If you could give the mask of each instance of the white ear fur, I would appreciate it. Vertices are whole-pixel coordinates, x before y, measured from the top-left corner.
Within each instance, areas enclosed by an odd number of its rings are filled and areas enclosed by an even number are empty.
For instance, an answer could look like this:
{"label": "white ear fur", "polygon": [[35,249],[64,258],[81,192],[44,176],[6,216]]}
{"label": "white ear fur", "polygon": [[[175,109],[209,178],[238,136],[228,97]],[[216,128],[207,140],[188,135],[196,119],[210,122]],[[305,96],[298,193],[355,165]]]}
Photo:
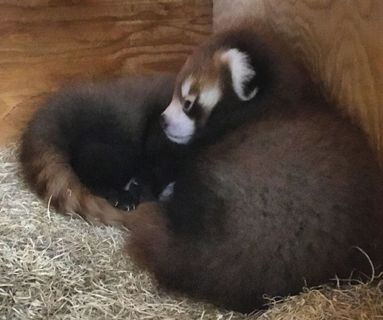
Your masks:
{"label": "white ear fur", "polygon": [[256,74],[255,70],[251,66],[248,55],[242,52],[235,48],[233,48],[226,51],[221,54],[221,61],[227,64],[230,70],[231,74],[233,88],[235,92],[241,100],[246,101],[250,100],[256,95],[259,90],[256,86],[250,93],[246,94],[244,90],[244,86],[246,82],[253,78]]}

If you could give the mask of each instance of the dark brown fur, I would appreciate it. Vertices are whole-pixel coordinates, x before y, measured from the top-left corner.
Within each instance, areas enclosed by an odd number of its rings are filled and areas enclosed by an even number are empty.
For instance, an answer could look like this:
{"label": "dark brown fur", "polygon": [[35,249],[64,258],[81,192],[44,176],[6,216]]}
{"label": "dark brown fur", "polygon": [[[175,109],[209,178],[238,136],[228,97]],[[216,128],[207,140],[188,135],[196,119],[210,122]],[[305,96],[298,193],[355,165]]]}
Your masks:
{"label": "dark brown fur", "polygon": [[[25,131],[22,139],[20,159],[25,177],[30,187],[43,199],[62,213],[77,213],[92,223],[121,224],[124,213],[110,205],[105,199],[92,193],[89,186],[93,187],[103,174],[106,181],[111,180],[113,187],[122,189],[131,176],[138,174],[138,166],[146,167],[146,160],[156,176],[156,156],[162,152],[169,152],[166,139],[156,124],[158,116],[170,101],[174,78],[171,74],[149,77],[134,77],[97,83],[90,83],[62,90],[48,100],[36,114]],[[168,159],[168,154],[161,154],[160,158]],[[91,179],[89,185],[83,182]],[[150,155],[145,158],[145,151]],[[84,175],[84,180],[79,179]]]}
{"label": "dark brown fur", "polygon": [[[264,306],[263,294],[283,296],[299,292],[304,285],[313,286],[326,283],[335,276],[347,277],[355,270],[354,276],[358,278],[359,272],[372,273],[367,259],[356,247],[365,250],[380,271],[383,263],[383,179],[376,160],[363,133],[340,116],[319,97],[312,94],[310,82],[302,70],[295,68],[289,78],[282,64],[276,64],[271,72],[282,75],[261,98],[261,109],[244,125],[223,135],[218,142],[204,145],[195,157],[186,161],[183,173],[178,177],[173,197],[169,202],[142,204],[133,214],[126,217],[125,225],[132,231],[126,248],[138,264],[152,272],[160,284],[170,289],[232,309],[247,312]],[[216,109],[205,127],[208,131],[222,116]],[[284,52],[279,52],[284,59],[289,60]],[[246,119],[246,108],[240,116]],[[226,108],[227,122],[231,116]]]}

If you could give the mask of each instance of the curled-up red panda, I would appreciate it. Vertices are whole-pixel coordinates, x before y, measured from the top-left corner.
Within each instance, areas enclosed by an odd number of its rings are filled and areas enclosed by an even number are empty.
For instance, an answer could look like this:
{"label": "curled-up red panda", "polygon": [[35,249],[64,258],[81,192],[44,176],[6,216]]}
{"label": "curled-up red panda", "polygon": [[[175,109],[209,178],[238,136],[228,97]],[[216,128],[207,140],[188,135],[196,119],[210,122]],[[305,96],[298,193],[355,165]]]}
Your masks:
{"label": "curled-up red panda", "polygon": [[190,56],[177,78],[172,100],[161,116],[161,124],[169,140],[182,145],[195,144],[199,149],[185,158],[175,183],[173,193],[167,201],[143,203],[133,212],[127,215],[124,223],[131,231],[126,249],[137,263],[152,273],[161,286],[228,308],[244,312],[264,307],[264,296],[282,296],[298,293],[304,285],[314,286],[326,283],[336,275],[340,278],[371,273],[368,255],[377,270],[381,270],[383,259],[383,179],[376,160],[362,131],[337,113],[317,92],[304,71],[272,36],[254,30],[238,29],[214,35]]}
{"label": "curled-up red panda", "polygon": [[134,187],[125,191],[128,182],[138,177],[151,187],[152,194],[157,195],[169,183],[174,179],[176,164],[184,156],[185,148],[177,145],[168,140],[161,129],[158,120],[161,113],[170,102],[175,79],[175,75],[163,75],[134,77],[77,85],[62,90],[50,97],[34,116],[23,134],[21,146],[20,159],[24,175],[30,187],[42,198],[62,213],[77,213],[92,223],[120,224],[123,219],[123,209],[138,204],[140,195]]}

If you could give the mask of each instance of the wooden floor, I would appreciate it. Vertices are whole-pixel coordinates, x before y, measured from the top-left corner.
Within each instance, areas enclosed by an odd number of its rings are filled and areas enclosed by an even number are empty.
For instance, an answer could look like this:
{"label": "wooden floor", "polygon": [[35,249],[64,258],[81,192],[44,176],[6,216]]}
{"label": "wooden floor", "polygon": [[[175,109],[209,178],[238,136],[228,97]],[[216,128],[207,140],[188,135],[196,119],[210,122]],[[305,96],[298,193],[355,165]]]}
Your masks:
{"label": "wooden floor", "polygon": [[22,1],[0,0],[0,145],[16,138],[24,125],[45,95],[60,86],[74,79],[89,79],[106,77],[113,74],[146,73],[161,71],[176,71],[182,64],[187,54],[211,32],[212,4],[210,0],[54,0],[26,0]]}

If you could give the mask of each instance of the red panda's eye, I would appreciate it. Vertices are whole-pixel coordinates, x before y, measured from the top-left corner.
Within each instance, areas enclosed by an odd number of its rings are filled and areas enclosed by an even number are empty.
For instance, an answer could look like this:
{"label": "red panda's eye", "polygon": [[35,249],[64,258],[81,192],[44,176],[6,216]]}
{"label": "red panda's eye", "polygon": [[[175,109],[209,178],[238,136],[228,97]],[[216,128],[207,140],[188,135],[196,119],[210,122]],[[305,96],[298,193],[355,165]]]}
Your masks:
{"label": "red panda's eye", "polygon": [[185,113],[190,112],[193,106],[193,105],[192,101],[188,100],[185,100],[183,107],[183,109]]}

